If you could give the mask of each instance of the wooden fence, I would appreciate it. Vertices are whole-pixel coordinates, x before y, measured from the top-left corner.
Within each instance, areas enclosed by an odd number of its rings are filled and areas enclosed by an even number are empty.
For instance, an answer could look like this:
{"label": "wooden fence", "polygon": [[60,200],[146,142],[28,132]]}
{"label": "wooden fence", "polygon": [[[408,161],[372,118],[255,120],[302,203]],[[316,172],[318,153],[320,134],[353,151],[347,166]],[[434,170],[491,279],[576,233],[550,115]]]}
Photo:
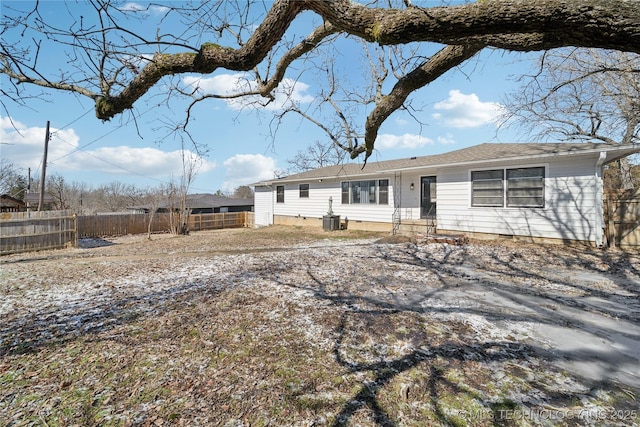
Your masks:
{"label": "wooden fence", "polygon": [[69,246],[77,246],[77,225],[75,215],[70,211],[42,211],[38,212],[4,213],[0,214],[0,255],[40,250],[63,248]]}
{"label": "wooden fence", "polygon": [[618,246],[624,248],[640,248],[640,189],[633,194],[627,195],[619,199],[608,199],[606,203],[607,225],[607,235],[610,246]]}
{"label": "wooden fence", "polygon": [[[23,252],[77,246],[78,238],[99,237],[110,237],[131,234],[140,234],[147,233],[150,218],[149,214],[100,215],[76,216],[69,211],[46,211],[42,212],[12,213],[0,213],[0,255]],[[189,215],[189,231],[198,231],[219,229],[248,227],[253,225],[253,212],[235,212],[233,213],[198,214]],[[169,231],[169,213],[154,214],[151,230],[153,233]]]}
{"label": "wooden fence", "polygon": [[[132,234],[142,234],[148,232],[149,226],[150,214],[118,214],[116,215],[96,215],[78,216],[77,221],[79,238],[118,236]],[[151,232],[153,233],[169,231],[169,214],[154,214]]]}
{"label": "wooden fence", "polygon": [[[78,232],[80,238],[91,237],[122,236],[120,235],[148,233],[150,214],[124,214],[122,215],[104,215],[78,216]],[[192,214],[189,217],[188,227],[190,231],[198,231],[251,226],[249,211],[230,213]],[[151,229],[151,233],[169,232],[170,222],[168,213],[158,213],[153,216],[153,221]]]}

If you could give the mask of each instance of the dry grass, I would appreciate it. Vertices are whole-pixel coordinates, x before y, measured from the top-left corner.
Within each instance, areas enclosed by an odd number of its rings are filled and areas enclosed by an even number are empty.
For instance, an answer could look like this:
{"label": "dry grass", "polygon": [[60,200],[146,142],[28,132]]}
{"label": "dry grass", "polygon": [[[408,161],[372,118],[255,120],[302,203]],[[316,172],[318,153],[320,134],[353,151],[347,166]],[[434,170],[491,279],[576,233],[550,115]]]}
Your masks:
{"label": "dry grass", "polygon": [[[0,319],[0,425],[94,426],[165,425],[205,426],[328,425],[549,425],[546,416],[556,414],[554,425],[637,425],[638,389],[615,380],[594,380],[564,369],[555,362],[572,354],[559,355],[529,334],[537,315],[517,316],[507,310],[457,301],[446,292],[475,291],[479,278],[466,276],[456,268],[465,265],[484,275],[499,274],[484,282],[496,287],[529,283],[527,292],[545,299],[545,304],[576,304],[571,295],[589,290],[547,276],[545,270],[614,272],[624,280],[601,283],[595,295],[610,292],[637,305],[640,262],[637,255],[522,245],[516,249],[476,243],[462,249],[440,246],[420,247],[408,241],[379,241],[380,235],[349,232],[326,232],[274,227],[269,229],[195,233],[184,237],[156,236],[150,242],[141,237],[114,238],[101,246],[1,258]],[[628,314],[627,321],[638,325],[638,311]]]}

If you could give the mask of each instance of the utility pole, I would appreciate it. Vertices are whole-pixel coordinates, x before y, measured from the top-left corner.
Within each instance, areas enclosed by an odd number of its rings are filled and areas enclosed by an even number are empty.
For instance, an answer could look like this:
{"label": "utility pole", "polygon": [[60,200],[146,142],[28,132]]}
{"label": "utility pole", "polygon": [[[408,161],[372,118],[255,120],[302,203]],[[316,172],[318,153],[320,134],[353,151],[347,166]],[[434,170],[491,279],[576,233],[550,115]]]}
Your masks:
{"label": "utility pole", "polygon": [[47,121],[45,138],[44,149],[44,153],[42,167],[42,171],[40,181],[40,189],[39,200],[38,211],[42,211],[44,204],[45,179],[45,177],[47,160],[48,146],[50,135],[50,121]]}

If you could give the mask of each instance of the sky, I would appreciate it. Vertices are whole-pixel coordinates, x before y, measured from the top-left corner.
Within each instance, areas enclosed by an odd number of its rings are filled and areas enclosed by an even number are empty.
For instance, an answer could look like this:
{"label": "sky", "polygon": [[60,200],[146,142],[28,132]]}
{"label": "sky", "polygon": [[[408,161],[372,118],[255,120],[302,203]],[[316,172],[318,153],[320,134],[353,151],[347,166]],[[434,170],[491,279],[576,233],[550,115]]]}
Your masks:
{"label": "sky", "polygon": [[[66,182],[84,183],[93,188],[116,181],[144,188],[156,187],[180,178],[182,147],[198,163],[197,175],[191,186],[191,193],[231,192],[237,187],[273,178],[275,173],[281,174],[291,167],[287,160],[316,141],[327,142],[327,137],[314,125],[291,115],[279,126],[275,140],[271,136],[271,116],[285,101],[278,95],[270,107],[259,111],[245,108],[236,100],[210,100],[199,104],[192,110],[188,132],[201,149],[197,152],[189,141],[168,131],[177,118],[184,118],[188,102],[175,98],[168,99],[160,86],[135,103],[133,113],[125,113],[104,123],[95,117],[92,99],[65,92],[47,91],[46,96],[38,96],[40,89],[26,89],[34,97],[25,100],[24,106],[8,102],[0,113],[0,155],[21,169],[23,175],[30,167],[32,178],[39,176],[42,167],[46,123],[51,123],[46,174],[62,176]],[[501,126],[499,120],[505,95],[519,86],[514,78],[526,72],[530,64],[522,54],[511,54],[494,50],[487,50],[419,91],[412,98],[420,124],[407,112],[399,111],[390,116],[380,130],[373,156],[369,162],[442,153],[486,142],[519,142],[524,140],[512,128]],[[221,70],[209,75],[184,75],[179,77],[184,85],[196,88],[202,93],[211,90],[230,94],[246,74]],[[340,81],[353,82],[362,77],[362,66],[350,66],[360,53],[358,44],[343,42],[336,45]],[[293,85],[294,99],[302,106],[312,105],[318,89],[318,82],[306,74],[297,80],[300,65],[296,64],[281,85]],[[83,8],[86,4],[45,1],[42,5],[43,16],[53,25],[64,26],[69,15],[60,8]],[[41,56],[54,75],[59,70],[72,70],[72,64],[60,46],[53,45]],[[137,31],[153,33],[157,28],[161,11],[150,8]],[[294,22],[293,29],[302,29],[302,34],[309,33],[314,17],[302,17]],[[2,14],[14,8],[24,9],[30,2],[2,1]],[[2,43],[19,43],[14,32],[3,36]],[[362,124],[369,110],[363,107],[357,114]],[[147,9],[146,4],[130,2],[125,7]],[[162,30],[184,31],[177,23]],[[433,45],[424,47],[424,55],[434,52]],[[0,85],[8,85],[6,76],[0,74]]]}

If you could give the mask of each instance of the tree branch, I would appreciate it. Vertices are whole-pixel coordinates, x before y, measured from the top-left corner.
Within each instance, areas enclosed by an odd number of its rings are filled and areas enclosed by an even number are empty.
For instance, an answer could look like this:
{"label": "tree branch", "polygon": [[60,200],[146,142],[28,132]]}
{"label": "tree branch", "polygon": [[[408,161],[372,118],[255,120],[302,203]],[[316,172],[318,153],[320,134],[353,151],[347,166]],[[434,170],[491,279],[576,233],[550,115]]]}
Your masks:
{"label": "tree branch", "polygon": [[428,60],[399,80],[395,85],[389,95],[385,96],[377,102],[375,108],[366,119],[365,144],[352,151],[350,154],[353,159],[363,152],[365,153],[365,160],[372,154],[376,137],[379,129],[385,120],[395,111],[401,107],[411,93],[435,80],[447,71],[473,56],[482,49],[482,46],[465,45],[467,46],[448,46],[442,49]]}

